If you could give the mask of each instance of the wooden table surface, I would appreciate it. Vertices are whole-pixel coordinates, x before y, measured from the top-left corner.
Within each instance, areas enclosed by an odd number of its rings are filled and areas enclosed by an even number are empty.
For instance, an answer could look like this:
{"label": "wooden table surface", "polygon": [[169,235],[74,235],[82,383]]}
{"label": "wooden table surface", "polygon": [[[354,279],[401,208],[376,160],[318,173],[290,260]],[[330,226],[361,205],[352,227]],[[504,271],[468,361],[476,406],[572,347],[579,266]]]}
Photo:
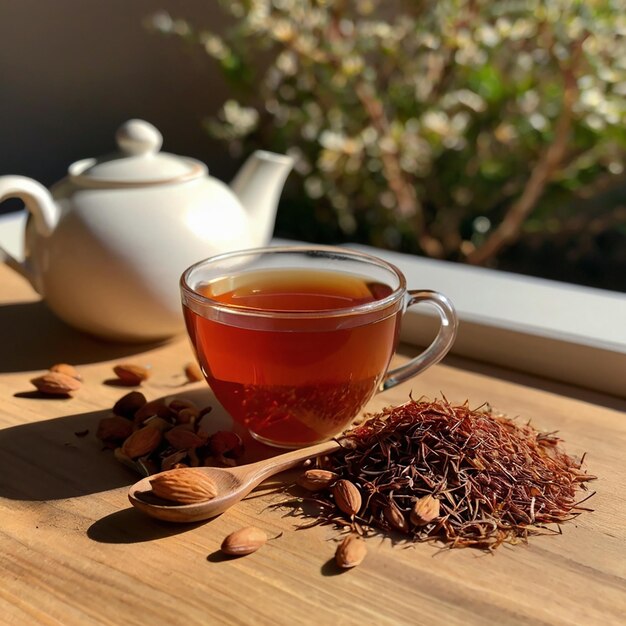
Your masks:
{"label": "wooden table surface", "polygon": [[[209,402],[209,392],[204,383],[180,386],[182,366],[193,357],[185,337],[160,346],[110,345],[72,331],[54,318],[22,279],[0,266],[0,624],[10,624],[326,624],[626,624],[626,405],[620,400],[465,361],[449,360],[412,381],[374,398],[371,409],[404,402],[412,389],[415,396],[445,394],[450,401],[490,402],[498,410],[530,420],[539,428],[559,431],[570,454],[587,453],[587,469],[599,477],[591,486],[598,491],[589,503],[596,510],[562,526],[563,535],[531,538],[528,545],[504,546],[491,555],[471,550],[440,550],[430,544],[401,549],[388,540],[368,539],[368,556],[360,567],[339,574],[332,561],[339,532],[329,527],[294,530],[302,520],[287,515],[290,509],[270,506],[286,498],[265,488],[215,520],[193,525],[171,525],[146,518],[130,507],[125,492],[138,477],[115,461],[95,438],[96,423],[125,391],[107,384],[114,364],[125,360],[152,366],[153,377],[142,387],[149,399],[184,393]],[[76,365],[84,377],[84,386],[72,399],[41,399],[30,393],[29,379],[61,360]],[[251,556],[233,560],[222,559],[217,549],[229,532],[252,523],[274,536],[284,533]],[[74,433],[87,429],[90,434],[79,439]]]}

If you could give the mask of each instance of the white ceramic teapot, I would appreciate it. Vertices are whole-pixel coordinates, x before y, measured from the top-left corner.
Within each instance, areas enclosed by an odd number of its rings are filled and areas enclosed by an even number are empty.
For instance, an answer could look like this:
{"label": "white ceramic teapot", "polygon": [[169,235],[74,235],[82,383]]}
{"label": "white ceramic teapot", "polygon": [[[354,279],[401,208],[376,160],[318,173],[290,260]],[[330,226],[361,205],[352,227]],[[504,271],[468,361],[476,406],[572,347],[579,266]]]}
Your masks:
{"label": "white ceramic teapot", "polygon": [[266,245],[272,234],[278,201],[285,180],[292,166],[292,158],[261,151],[255,152],[244,165],[230,187],[209,175],[206,166],[197,160],[159,152],[163,138],[154,126],[142,120],[129,120],[117,131],[116,138],[120,152],[97,159],[80,160],[69,167],[68,176],[53,186],[50,192],[34,180],[18,176],[0,176],[0,201],[13,196],[23,199],[30,214],[26,230],[24,260],[18,260],[4,253],[5,261],[25,276],[60,318],[78,329],[110,339],[126,341],[148,341],[172,336],[183,329],[178,280],[184,269],[196,261],[222,252]]}

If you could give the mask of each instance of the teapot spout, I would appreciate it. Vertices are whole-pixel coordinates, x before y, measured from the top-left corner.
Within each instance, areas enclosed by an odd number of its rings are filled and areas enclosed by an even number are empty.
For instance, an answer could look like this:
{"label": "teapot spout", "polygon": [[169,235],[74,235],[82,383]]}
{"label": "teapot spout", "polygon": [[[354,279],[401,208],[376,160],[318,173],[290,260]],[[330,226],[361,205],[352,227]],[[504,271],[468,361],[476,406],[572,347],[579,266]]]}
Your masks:
{"label": "teapot spout", "polygon": [[256,151],[247,160],[231,183],[231,188],[249,215],[251,238],[257,246],[266,245],[271,239],[275,222],[278,203],[286,178],[295,163],[291,157],[264,151]]}

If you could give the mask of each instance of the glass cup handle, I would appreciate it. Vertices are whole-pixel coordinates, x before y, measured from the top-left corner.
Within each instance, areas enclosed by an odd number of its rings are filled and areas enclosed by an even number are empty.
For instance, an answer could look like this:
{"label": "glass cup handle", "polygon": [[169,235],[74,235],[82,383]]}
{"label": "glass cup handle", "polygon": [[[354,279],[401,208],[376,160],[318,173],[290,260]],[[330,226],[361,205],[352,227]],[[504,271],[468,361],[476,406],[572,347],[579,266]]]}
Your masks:
{"label": "glass cup handle", "polygon": [[424,302],[431,304],[439,313],[441,320],[441,324],[438,334],[427,349],[404,365],[387,372],[380,386],[379,391],[384,391],[405,381],[438,362],[444,357],[451,348],[457,334],[458,320],[455,310],[450,300],[445,296],[435,291],[427,290],[408,290],[409,299],[405,308]]}

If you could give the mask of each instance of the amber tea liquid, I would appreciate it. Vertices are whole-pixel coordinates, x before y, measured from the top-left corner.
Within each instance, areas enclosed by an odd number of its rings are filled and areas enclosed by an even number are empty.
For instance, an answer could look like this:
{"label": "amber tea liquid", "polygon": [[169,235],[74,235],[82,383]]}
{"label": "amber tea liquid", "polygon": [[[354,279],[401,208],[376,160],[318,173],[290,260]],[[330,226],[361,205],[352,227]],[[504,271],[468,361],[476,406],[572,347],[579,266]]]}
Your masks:
{"label": "amber tea liquid", "polygon": [[[306,445],[326,439],[348,424],[376,390],[387,368],[396,344],[401,312],[397,302],[371,313],[344,314],[340,310],[384,299],[392,292],[392,287],[357,276],[338,272],[301,269],[273,269],[253,271],[223,278],[195,288],[197,292],[213,300],[243,311],[275,311],[275,316],[263,316],[227,314],[207,319],[185,307],[185,317],[189,333],[208,381],[216,396],[236,421],[245,425],[257,439],[290,447]],[[288,315],[293,311],[304,312],[302,316]]]}

